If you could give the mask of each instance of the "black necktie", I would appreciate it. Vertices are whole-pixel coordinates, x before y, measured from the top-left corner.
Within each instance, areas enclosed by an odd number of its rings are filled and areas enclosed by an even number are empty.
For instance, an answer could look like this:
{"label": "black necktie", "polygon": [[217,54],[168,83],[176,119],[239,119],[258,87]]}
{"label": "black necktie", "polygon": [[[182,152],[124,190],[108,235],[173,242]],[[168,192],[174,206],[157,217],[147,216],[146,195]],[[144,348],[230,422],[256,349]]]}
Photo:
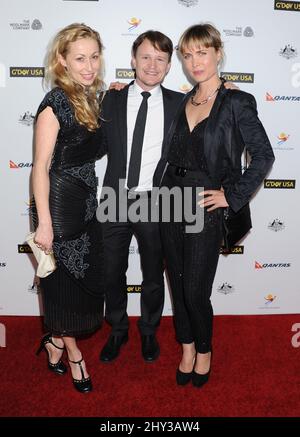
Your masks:
{"label": "black necktie", "polygon": [[147,99],[150,97],[151,93],[147,92],[142,92],[143,99],[138,112],[133,133],[133,137],[131,151],[128,173],[127,183],[128,189],[138,186],[140,172],[143,143],[147,114],[148,104]]}

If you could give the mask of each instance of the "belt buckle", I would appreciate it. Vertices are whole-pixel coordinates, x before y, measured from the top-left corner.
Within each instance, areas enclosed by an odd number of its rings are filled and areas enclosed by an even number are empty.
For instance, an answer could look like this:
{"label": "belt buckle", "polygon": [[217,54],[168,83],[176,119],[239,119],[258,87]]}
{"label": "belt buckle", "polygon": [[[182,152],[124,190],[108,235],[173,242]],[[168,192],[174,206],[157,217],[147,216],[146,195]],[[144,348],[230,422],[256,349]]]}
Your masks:
{"label": "belt buckle", "polygon": [[186,175],[187,171],[188,170],[182,167],[176,167],[175,175],[176,174],[178,176],[184,177]]}

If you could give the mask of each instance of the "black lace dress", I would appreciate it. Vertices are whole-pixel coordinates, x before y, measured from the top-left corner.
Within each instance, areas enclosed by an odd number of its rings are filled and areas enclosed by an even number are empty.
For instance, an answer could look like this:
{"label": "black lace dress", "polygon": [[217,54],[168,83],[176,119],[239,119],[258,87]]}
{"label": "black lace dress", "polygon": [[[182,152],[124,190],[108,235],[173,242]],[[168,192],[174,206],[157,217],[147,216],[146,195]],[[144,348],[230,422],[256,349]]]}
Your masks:
{"label": "black lace dress", "polygon": [[[60,124],[60,128],[54,150],[49,173],[50,183],[49,203],[54,235],[53,250],[57,265],[57,269],[46,278],[41,279],[44,313],[44,323],[48,330],[57,335],[70,336],[77,336],[95,331],[101,324],[103,317],[104,286],[103,255],[103,247],[101,225],[96,219],[97,199],[97,180],[95,172],[95,160],[100,158],[105,152],[101,126],[96,132],[90,132],[76,121],[72,107],[64,91],[59,88],[54,88],[45,97],[38,109],[37,116],[47,107],[51,107]],[[33,206],[33,221],[36,228],[38,220],[35,206]]]}

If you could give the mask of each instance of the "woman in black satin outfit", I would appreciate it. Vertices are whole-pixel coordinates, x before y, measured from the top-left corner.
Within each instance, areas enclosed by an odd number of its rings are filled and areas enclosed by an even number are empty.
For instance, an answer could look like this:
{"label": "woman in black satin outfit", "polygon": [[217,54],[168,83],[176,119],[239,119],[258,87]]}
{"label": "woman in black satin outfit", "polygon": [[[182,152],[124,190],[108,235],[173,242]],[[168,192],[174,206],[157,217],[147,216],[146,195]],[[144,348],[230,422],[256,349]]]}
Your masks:
{"label": "woman in black satin outfit", "polygon": [[84,393],[92,390],[91,380],[81,353],[76,343],[75,337],[93,332],[101,325],[103,310],[103,265],[101,229],[95,215],[97,204],[97,181],[95,173],[95,160],[100,158],[104,153],[100,121],[99,93],[102,89],[101,66],[102,45],[98,32],[83,24],[73,24],[61,30],[55,37],[48,57],[48,75],[54,87],[44,98],[37,111],[35,131],[35,154],[32,178],[35,203],[35,243],[47,253],[53,251],[57,266],[56,270],[46,278],[41,279],[45,326],[49,332],[42,340],[38,352],[45,350],[48,356],[48,369],[57,374],[63,374],[68,370],[62,360],[63,353],[66,348],[74,385],[77,390]]}
{"label": "woman in black satin outfit", "polygon": [[[236,212],[248,202],[251,196],[264,179],[274,160],[274,156],[268,138],[262,125],[257,116],[256,103],[253,95],[240,91],[226,89],[218,76],[218,65],[223,57],[222,44],[219,31],[210,24],[199,24],[191,27],[184,32],[178,45],[184,68],[196,84],[192,91],[187,94],[177,115],[162,159],[167,163],[161,186],[171,187],[194,187],[205,187],[199,198],[194,197],[194,208],[204,208],[203,231],[194,233],[188,232],[184,220],[177,222],[171,217],[171,221],[161,223],[161,231],[174,307],[174,320],[177,340],[182,344],[183,353],[176,375],[178,385],[184,385],[191,381],[195,387],[200,387],[208,381],[211,367],[212,335],[213,312],[210,299],[222,241],[221,220],[221,209],[229,206]],[[241,175],[241,155],[245,146],[251,156],[251,163],[248,169]]]}

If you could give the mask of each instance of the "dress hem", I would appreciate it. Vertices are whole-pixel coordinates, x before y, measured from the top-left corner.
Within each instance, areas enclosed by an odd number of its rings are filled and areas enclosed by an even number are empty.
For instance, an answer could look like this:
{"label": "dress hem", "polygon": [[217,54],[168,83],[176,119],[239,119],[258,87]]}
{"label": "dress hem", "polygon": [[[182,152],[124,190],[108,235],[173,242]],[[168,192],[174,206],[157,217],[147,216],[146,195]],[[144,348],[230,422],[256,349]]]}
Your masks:
{"label": "dress hem", "polygon": [[102,327],[102,323],[101,323],[95,327],[88,330],[78,332],[72,331],[65,331],[63,332],[57,331],[54,329],[50,329],[44,322],[44,327],[46,331],[51,333],[53,335],[59,337],[77,337],[89,335],[94,333],[99,329]]}

